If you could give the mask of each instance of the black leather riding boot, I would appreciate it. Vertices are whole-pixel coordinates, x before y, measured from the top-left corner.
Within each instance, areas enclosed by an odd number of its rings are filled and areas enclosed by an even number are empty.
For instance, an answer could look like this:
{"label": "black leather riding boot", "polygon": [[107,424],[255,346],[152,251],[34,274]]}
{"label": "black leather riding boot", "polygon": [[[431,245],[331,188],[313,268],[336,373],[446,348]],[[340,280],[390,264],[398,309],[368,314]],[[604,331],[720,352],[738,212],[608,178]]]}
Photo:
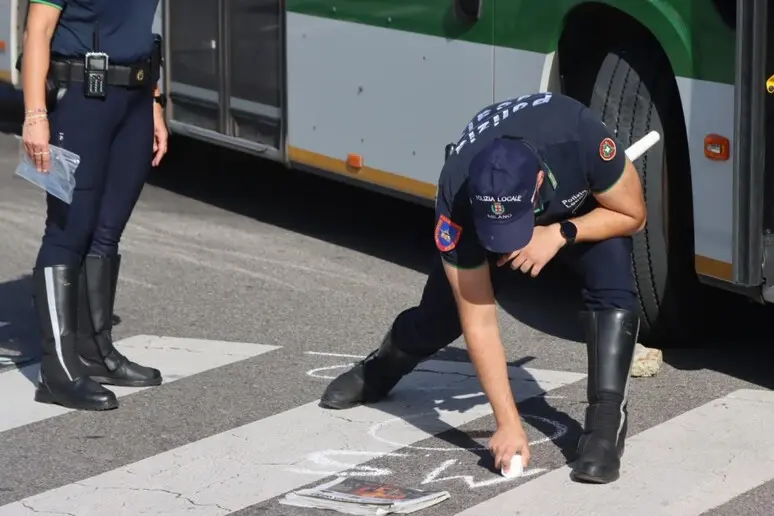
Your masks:
{"label": "black leather riding boot", "polygon": [[118,408],[118,403],[114,394],[84,374],[76,351],[76,340],[78,313],[79,268],[60,265],[34,270],[33,275],[35,305],[41,328],[42,338],[42,356],[38,384],[34,398],[37,402],[61,405],[68,408],[86,410],[104,410]]}
{"label": "black leather riding boot", "polygon": [[114,347],[111,334],[113,311],[121,256],[107,257],[88,255],[84,261],[79,280],[80,282],[78,348],[82,368],[87,375],[99,383],[119,386],[140,387],[154,386],[162,384],[162,377],[159,370],[134,363],[125,357]]}
{"label": "black leather riding boot", "polygon": [[586,411],[584,430],[578,445],[578,458],[572,466],[571,479],[578,481],[600,483],[608,483],[619,479],[620,460],[624,451],[628,420],[627,403],[628,385],[635,346],[639,329],[639,319],[636,313],[618,309],[581,313],[586,335],[588,356],[588,376],[587,393],[589,405]]}
{"label": "black leather riding boot", "polygon": [[392,340],[392,329],[386,335],[380,347],[372,352],[352,368],[333,380],[322,395],[320,405],[325,408],[336,409],[344,409],[367,403],[372,403],[380,400],[387,395],[404,376],[413,370],[424,357],[419,357],[407,354],[396,348]]}

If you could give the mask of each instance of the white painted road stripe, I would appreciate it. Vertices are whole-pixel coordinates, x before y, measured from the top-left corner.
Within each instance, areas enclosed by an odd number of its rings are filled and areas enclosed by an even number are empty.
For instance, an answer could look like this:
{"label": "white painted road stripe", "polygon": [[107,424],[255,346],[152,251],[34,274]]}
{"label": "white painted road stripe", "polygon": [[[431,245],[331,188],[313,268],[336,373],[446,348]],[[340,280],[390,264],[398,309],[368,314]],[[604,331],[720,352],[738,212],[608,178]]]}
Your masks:
{"label": "white painted road stripe", "polygon": [[[189,444],[91,478],[58,488],[0,507],[0,516],[31,516],[48,511],[89,516],[153,514],[158,515],[223,515],[259,503],[326,477],[402,447],[401,443],[412,443],[492,413],[470,363],[427,361],[397,385],[391,398],[373,407],[362,406],[341,412],[321,409],[316,401],[287,411]],[[565,372],[510,368],[513,388],[518,400],[523,400],[583,379],[583,374]],[[407,418],[417,425],[416,413],[433,412],[431,419],[418,428],[399,421],[385,430],[384,425],[397,417]],[[328,459],[324,464],[314,458],[342,450],[352,452],[351,465]],[[381,433],[378,440],[372,435],[379,424]]]}
{"label": "white painted road stripe", "polygon": [[574,483],[569,480],[569,467],[555,470],[460,513],[456,516],[526,515],[555,516],[698,516],[774,478],[774,392],[758,390],[739,390],[725,397],[713,401],[634,436],[628,440],[624,456],[621,478],[612,484],[597,486]]}
{"label": "white painted road stripe", "polygon": [[[141,364],[155,367],[161,370],[165,384],[189,376],[266,353],[279,348],[273,346],[244,343],[150,336],[141,335],[128,338],[117,342],[116,347],[129,358]],[[62,407],[34,402],[33,397],[40,363],[18,368],[0,374],[0,391],[4,400],[0,404],[0,432],[63,414],[72,411]],[[110,387],[119,398],[148,388]]]}

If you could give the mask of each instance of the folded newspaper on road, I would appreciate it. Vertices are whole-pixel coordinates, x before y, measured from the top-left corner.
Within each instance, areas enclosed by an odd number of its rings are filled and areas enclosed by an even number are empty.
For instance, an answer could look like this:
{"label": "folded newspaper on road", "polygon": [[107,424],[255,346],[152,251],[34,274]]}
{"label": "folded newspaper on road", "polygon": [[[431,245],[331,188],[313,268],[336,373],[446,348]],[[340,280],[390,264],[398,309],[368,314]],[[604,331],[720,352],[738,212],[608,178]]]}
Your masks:
{"label": "folded newspaper on road", "polygon": [[408,514],[437,504],[449,498],[450,494],[446,491],[431,492],[354,478],[342,477],[314,488],[300,490],[289,494],[279,502],[285,505],[308,508],[330,509],[341,513],[368,516],[379,516],[391,514]]}

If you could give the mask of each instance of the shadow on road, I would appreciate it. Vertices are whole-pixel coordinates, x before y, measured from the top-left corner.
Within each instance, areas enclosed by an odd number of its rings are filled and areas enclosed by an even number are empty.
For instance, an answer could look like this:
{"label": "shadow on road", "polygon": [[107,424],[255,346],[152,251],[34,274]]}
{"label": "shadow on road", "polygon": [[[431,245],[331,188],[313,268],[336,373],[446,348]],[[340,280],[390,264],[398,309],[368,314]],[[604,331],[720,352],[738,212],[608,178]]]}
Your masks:
{"label": "shadow on road", "polygon": [[709,308],[710,312],[705,314],[705,323],[704,334],[697,337],[698,344],[689,349],[667,349],[663,351],[665,363],[681,370],[713,370],[769,389],[774,388],[774,376],[771,372],[771,365],[774,360],[774,349],[771,344],[774,333],[774,306],[760,304],[722,292],[714,291],[709,294],[713,300]]}
{"label": "shadow on road", "polygon": [[40,352],[39,341],[39,328],[37,324],[32,301],[32,283],[30,275],[25,275],[11,281],[0,283],[0,366],[12,365],[23,366],[33,360],[38,360]]}
{"label": "shadow on road", "polygon": [[[577,441],[582,433],[582,425],[566,413],[559,410],[549,404],[538,385],[537,380],[524,368],[536,358],[528,356],[508,363],[509,367],[520,368],[523,375],[519,377],[520,387],[517,394],[531,397],[519,403],[519,411],[528,418],[532,414],[544,419],[528,419],[527,422],[556,445],[569,464],[576,458]],[[478,465],[496,473],[492,457],[488,450],[480,449],[492,433],[478,435],[442,423],[436,418],[422,420],[406,419],[407,422],[456,448],[467,449],[479,457]],[[487,402],[482,392],[480,396],[470,397],[468,393],[443,392],[447,399],[439,406],[432,395],[427,401],[419,397],[419,404],[415,404],[412,397],[411,413],[437,413],[436,408],[451,411],[463,412]],[[466,352],[458,348],[447,347],[441,350],[432,357],[433,360],[445,360],[463,362],[470,362]],[[391,404],[387,401],[376,405],[379,409],[399,417],[407,415],[391,409]],[[559,438],[553,435],[558,429],[547,420],[567,428]],[[421,362],[412,374],[416,374],[423,370]],[[443,425],[443,430],[438,432],[439,424]],[[391,394],[387,400],[396,397]],[[455,397],[458,393],[464,395]]]}
{"label": "shadow on road", "polygon": [[[427,274],[434,251],[432,209],[327,178],[285,168],[274,163],[186,138],[174,137],[165,164],[151,176],[150,184],[253,219],[354,250]],[[769,352],[763,344],[774,332],[772,307],[754,305],[725,292],[713,291],[713,312],[707,314],[707,331],[684,349],[663,350],[665,362],[678,369],[710,369],[764,386],[772,384],[764,369]],[[558,266],[548,266],[537,280],[515,274],[507,280],[498,299],[502,307],[517,320],[543,333],[582,343],[582,333],[576,310],[582,308],[576,276]]]}
{"label": "shadow on road", "polygon": [[[435,251],[432,235],[434,214],[431,207],[416,204],[362,188],[297,170],[290,170],[271,162],[180,137],[174,137],[163,166],[152,175],[149,183],[204,203],[297,233],[328,242],[427,274]],[[564,286],[576,280],[563,271],[547,268],[540,278],[533,280],[514,273],[503,290],[517,295],[501,295],[497,297],[502,307],[519,321],[541,332],[568,340],[581,341],[580,327],[576,313],[580,297]]]}
{"label": "shadow on road", "polygon": [[[40,328],[33,302],[33,293],[32,276],[28,274],[7,282],[0,283],[0,368],[7,366],[23,366],[40,358]],[[120,317],[113,315],[113,326],[120,324]],[[29,378],[31,382],[36,383],[36,378]]]}

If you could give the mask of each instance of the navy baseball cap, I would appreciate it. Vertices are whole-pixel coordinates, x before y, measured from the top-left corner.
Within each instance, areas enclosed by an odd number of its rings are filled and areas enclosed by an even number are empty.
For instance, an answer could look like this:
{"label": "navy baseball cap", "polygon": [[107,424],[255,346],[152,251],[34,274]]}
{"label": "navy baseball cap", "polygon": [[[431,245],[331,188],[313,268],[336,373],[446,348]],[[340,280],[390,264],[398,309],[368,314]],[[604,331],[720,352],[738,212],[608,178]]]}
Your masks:
{"label": "navy baseball cap", "polygon": [[524,143],[516,139],[498,138],[487,144],[473,159],[470,165],[468,187],[475,228],[479,239],[484,248],[494,253],[505,254],[525,247],[531,240],[534,228],[534,203],[538,174],[541,167],[541,162],[533,151]]}

